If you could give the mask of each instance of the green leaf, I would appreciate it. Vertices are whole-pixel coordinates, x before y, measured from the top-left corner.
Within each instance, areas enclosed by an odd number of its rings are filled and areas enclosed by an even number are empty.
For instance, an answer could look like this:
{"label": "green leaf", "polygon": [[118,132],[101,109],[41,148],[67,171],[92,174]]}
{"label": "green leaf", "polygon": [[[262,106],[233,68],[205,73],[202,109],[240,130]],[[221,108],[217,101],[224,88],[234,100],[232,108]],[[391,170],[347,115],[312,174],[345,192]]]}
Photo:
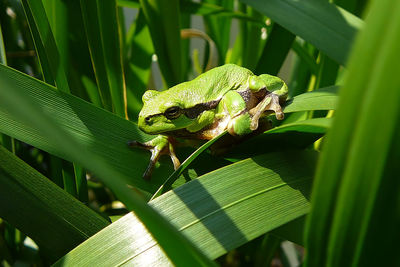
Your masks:
{"label": "green leaf", "polygon": [[142,106],[141,97],[148,88],[151,73],[152,55],[154,54],[154,50],[149,30],[142,10],[139,10],[138,16],[132,25],[127,38],[127,42],[128,52],[125,69],[127,74],[126,76],[128,108],[130,118],[136,120]]}
{"label": "green leaf", "polygon": [[[95,83],[95,78],[85,33],[84,28],[81,9],[79,1],[47,0],[42,0],[57,46],[67,77],[71,93],[84,99],[89,100],[99,106],[101,106],[100,97],[98,93],[98,89],[90,86],[90,83]],[[42,52],[38,52],[39,56]]]}
{"label": "green leaf", "polygon": [[[230,17],[253,22],[258,23],[262,25],[266,25],[264,21],[254,17],[250,16],[245,13],[225,8],[222,6],[205,2],[196,2],[189,0],[179,0],[180,8],[180,12],[184,13],[203,16],[208,15],[215,15],[221,17]],[[141,8],[139,0],[117,0],[117,4],[122,7],[135,8]]]}
{"label": "green leaf", "polygon": [[83,18],[95,75],[103,105],[106,109],[112,111],[121,117],[127,118],[126,93],[125,80],[122,59],[122,52],[121,41],[119,36],[118,13],[117,6],[115,0],[107,1],[101,1],[93,0],[85,1],[81,0],[81,5]]}
{"label": "green leaf", "polygon": [[[308,212],[309,206],[307,198],[309,193],[315,161],[315,152],[297,152],[292,151],[285,153],[273,153],[247,159],[207,174],[151,201],[150,205],[160,212],[207,255],[213,259],[275,228],[302,216]],[[99,264],[104,265],[113,265],[117,263],[122,263],[132,265],[164,265],[168,264],[168,260],[133,213],[125,216],[79,246],[64,257],[57,263],[67,266],[76,266],[82,264],[94,266]]]}
{"label": "green leaf", "polygon": [[[38,2],[22,1],[27,19],[35,44],[35,48],[38,55],[44,81],[52,85],[63,83],[63,80],[67,81],[67,75],[64,71],[68,69],[68,53],[67,44],[66,23],[66,7],[55,1],[51,1],[51,7],[47,6],[48,8],[47,13],[53,14],[53,12],[58,14],[50,17],[53,19],[53,27],[48,29],[50,35],[49,40],[42,40],[43,30],[38,29],[39,25],[50,27],[49,21],[46,15],[44,7],[40,1]],[[62,171],[60,175],[64,182],[64,189],[72,195],[76,196],[75,176],[73,172],[69,171],[74,167],[69,163],[63,160],[62,165]],[[66,92],[70,92],[69,84],[65,84],[61,86],[58,86],[58,89]],[[59,77],[55,76],[61,65],[61,72]],[[59,37],[56,45],[54,36]],[[53,180],[57,180],[58,177],[52,177]],[[54,31],[58,35],[51,35]],[[49,42],[48,46],[43,42]],[[36,23],[35,21],[40,21],[40,23]],[[61,46],[61,54],[59,49]]]}
{"label": "green leaf", "polygon": [[284,111],[286,113],[314,110],[332,110],[336,108],[337,98],[336,92],[339,86],[329,86],[331,87],[322,88],[309,92],[299,95],[287,101]]}
{"label": "green leaf", "polygon": [[[222,17],[209,15],[205,15],[203,18],[206,32],[215,43],[218,51],[219,61],[220,66],[226,62],[225,58],[229,47],[230,36],[231,18],[229,17]],[[232,10],[233,8],[233,1],[227,0],[203,0],[203,2],[216,5],[217,4],[221,6],[225,9]]]}
{"label": "green leaf", "polygon": [[0,63],[5,64],[7,63],[6,56],[5,48],[4,45],[3,36],[1,28],[1,24],[0,26]]}
{"label": "green leaf", "polygon": [[277,75],[283,64],[289,52],[293,42],[296,36],[278,24],[276,22],[273,26],[268,38],[256,67],[255,73],[259,75],[265,73],[273,75]]}
{"label": "green leaf", "polygon": [[[42,78],[45,82],[51,85],[55,86],[56,81],[53,75],[54,71],[51,66],[48,60],[48,56],[44,45],[41,40],[40,35],[33,16],[31,10],[27,1],[22,1],[22,5],[24,6],[24,10],[25,14],[30,30],[35,46],[35,50],[37,55],[41,70]],[[64,91],[68,92],[68,87]],[[51,53],[50,49],[47,53]]]}
{"label": "green leaf", "polygon": [[161,194],[164,193],[169,190],[171,186],[176,180],[197,156],[203,152],[208,148],[215,142],[227,133],[225,130],[224,132],[205,143],[189,156],[165,181],[160,187],[153,195],[151,199],[151,200],[157,197]]}
{"label": "green leaf", "polygon": [[45,74],[49,71],[48,75],[44,76],[51,84],[52,82],[49,77],[50,73],[55,83],[57,88],[68,93],[70,91],[68,81],[65,70],[65,64],[62,59],[58,50],[57,45],[48,20],[46,14],[42,1],[23,0],[22,2],[29,22],[34,39],[36,48],[39,54],[40,61]]}
{"label": "green leaf", "polygon": [[292,48],[293,50],[301,60],[305,61],[304,62],[308,67],[312,73],[316,75],[318,71],[318,67],[315,60],[309,53],[304,46],[300,44],[301,43],[297,40],[295,40],[292,45]]}
{"label": "green leaf", "polygon": [[[57,45],[57,49],[59,53],[60,59],[61,64],[63,64],[65,70],[68,71],[69,61],[68,36],[68,17],[67,6],[59,0],[42,0],[43,5],[47,19],[51,28],[53,35]],[[39,49],[38,45],[36,45],[38,53],[39,58],[41,63],[46,59],[46,50],[42,47]],[[36,25],[32,24],[34,23],[29,22],[32,30]],[[36,30],[31,32],[35,37],[35,32],[38,29],[34,29]],[[34,40],[38,40],[40,43],[40,39],[34,37]],[[54,84],[51,81],[50,84]]]}
{"label": "green leaf", "polygon": [[327,136],[317,173],[312,198],[313,208],[307,224],[306,242],[307,248],[307,266],[341,266],[345,265],[360,266],[373,265],[395,266],[400,263],[397,255],[400,217],[399,199],[398,158],[400,151],[399,138],[400,100],[400,77],[397,72],[400,67],[398,44],[400,40],[400,2],[386,1],[372,1],[369,15],[366,20],[365,30],[360,33],[349,61],[349,68],[343,86],[340,91],[340,100],[333,125]]}
{"label": "green leaf", "polygon": [[327,1],[304,0],[300,1],[296,0],[268,0],[264,1],[250,0],[240,0],[249,5],[298,36],[309,42],[315,46],[338,63],[344,65],[355,34],[364,24],[359,18]]}
{"label": "green leaf", "polygon": [[[120,118],[110,113],[96,107],[80,99],[56,90],[50,86],[21,73],[15,71],[7,67],[0,65],[0,76],[8,79],[15,89],[21,90],[35,99],[37,105],[48,114],[51,114],[57,124],[79,139],[82,144],[88,147],[89,151],[105,158],[109,164],[118,169],[126,183],[151,193],[155,192],[165,179],[165,173],[170,173],[172,169],[171,163],[163,164],[154,171],[151,183],[144,181],[141,177],[147,166],[147,161],[142,159],[149,157],[148,153],[139,149],[128,149],[127,142],[131,140],[146,141],[152,138],[139,130],[135,124]],[[67,153],[60,146],[44,137],[37,127],[33,128],[20,120],[16,120],[4,107],[0,107],[0,131],[48,152],[70,161],[76,161],[73,155]],[[285,112],[292,112],[316,109],[334,109],[335,100],[334,87],[323,90],[318,90],[295,97],[285,108]],[[34,121],[41,121],[40,116]]]}
{"label": "green leaf", "polygon": [[179,0],[173,0],[167,1],[161,0],[141,0],[140,2],[149,28],[153,43],[154,48],[157,55],[159,66],[165,82],[168,87],[172,87],[178,83],[183,82],[183,75],[181,55],[180,21]]}
{"label": "green leaf", "polygon": [[[262,38],[262,29],[266,31],[266,27],[265,23],[263,24],[250,22],[245,20],[239,20],[239,32],[236,38],[234,46],[230,52],[232,54],[226,60],[226,62],[238,64],[251,70],[254,70],[256,66],[262,51],[262,46],[266,43]],[[259,13],[255,10],[243,4],[240,4],[239,7],[243,13],[247,14],[256,20],[262,21],[265,19],[264,16]]]}
{"label": "green leaf", "polygon": [[[50,143],[57,147],[66,154],[71,156],[75,162],[92,171],[97,177],[101,178],[104,183],[128,209],[134,211],[137,216],[151,233],[164,250],[173,263],[180,265],[190,262],[198,266],[209,266],[213,263],[205,256],[156,211],[147,205],[141,196],[136,192],[127,187],[124,181],[125,177],[118,172],[115,167],[111,167],[105,159],[100,155],[90,152],[93,144],[85,144],[82,140],[86,136],[71,133],[68,128],[58,123],[49,110],[44,111],[36,99],[24,90],[37,82],[29,78],[25,84],[21,80],[15,79],[15,73],[19,78],[23,78],[20,74],[9,71],[7,75],[3,75],[7,72],[0,72],[0,81],[2,85],[0,89],[0,108],[6,110],[1,112],[8,114],[17,121],[24,123],[26,128],[37,127],[42,136]],[[68,97],[64,98],[64,106],[61,110],[69,108],[66,104]],[[85,122],[97,123],[97,121],[90,120]],[[180,248],[178,252],[176,246]],[[86,113],[80,115],[86,116]],[[105,120],[104,116],[101,120]],[[55,93],[62,93],[58,91]]]}
{"label": "green leaf", "polygon": [[[8,80],[15,90],[23,90],[24,94],[34,97],[36,105],[52,116],[56,124],[66,130],[72,135],[80,140],[81,144],[87,147],[89,151],[105,158],[109,164],[115,167],[124,178],[125,183],[132,185],[146,191],[154,192],[165,178],[164,173],[173,170],[169,165],[164,164],[154,172],[151,183],[144,181],[141,177],[148,164],[142,159],[150,155],[139,149],[129,149],[126,143],[131,140],[146,141],[153,137],[141,132],[134,124],[71,95],[55,90],[55,88],[21,73],[15,71],[0,64],[0,77]],[[0,131],[64,159],[76,162],[76,158],[57,144],[44,137],[38,127],[33,127],[16,118],[4,107],[0,105]],[[33,121],[37,122],[42,119],[38,117]]]}
{"label": "green leaf", "polygon": [[325,133],[330,127],[332,122],[332,118],[314,118],[316,119],[312,119],[301,121],[297,121],[293,123],[290,123],[279,126],[265,132],[265,134],[280,133],[286,132],[289,131],[306,132],[315,133]]}
{"label": "green leaf", "polygon": [[184,0],[180,2],[181,13],[189,13],[195,15],[199,15],[203,16],[210,15],[214,15],[218,17],[228,17],[240,19],[245,21],[257,23],[261,25],[265,25],[264,21],[258,17],[256,17],[249,15],[244,12],[237,11],[224,7],[223,6],[205,2],[196,2],[188,0]]}
{"label": "green leaf", "polygon": [[117,0],[117,2],[118,6],[132,8],[140,8],[140,5],[139,0],[135,1],[137,0]]}
{"label": "green leaf", "polygon": [[317,75],[318,67],[316,63],[317,59],[318,51],[314,46],[297,38],[294,43],[292,47],[293,51],[297,53],[297,57],[294,57],[294,61],[291,72],[291,80],[288,85],[289,87],[289,96],[292,97],[307,92],[313,81],[313,77],[312,74]]}
{"label": "green leaf", "polygon": [[[0,146],[0,217],[4,219],[32,238],[52,261],[56,260],[88,238],[108,225],[109,222],[89,208],[84,205],[65,192],[42,175],[4,148]],[[63,239],[63,243],[58,241]]]}
{"label": "green leaf", "polygon": [[280,151],[296,149],[303,149],[308,147],[325,134],[325,133],[330,127],[332,118],[318,118],[314,119],[304,120],[285,124],[271,129],[262,134],[247,140],[237,145],[223,156],[225,159],[233,162],[255,155],[259,155],[265,153],[265,151],[273,152],[274,151]]}

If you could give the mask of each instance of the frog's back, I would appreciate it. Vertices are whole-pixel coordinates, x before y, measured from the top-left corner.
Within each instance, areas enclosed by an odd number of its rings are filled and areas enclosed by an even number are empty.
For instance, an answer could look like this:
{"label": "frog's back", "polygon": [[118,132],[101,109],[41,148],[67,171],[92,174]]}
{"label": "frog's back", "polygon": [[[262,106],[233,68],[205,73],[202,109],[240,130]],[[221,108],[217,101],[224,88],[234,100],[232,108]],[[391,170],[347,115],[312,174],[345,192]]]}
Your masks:
{"label": "frog's back", "polygon": [[212,69],[207,72],[200,75],[192,81],[181,83],[163,92],[163,97],[166,98],[185,101],[185,106],[188,108],[200,103],[206,103],[210,101],[219,100],[230,90],[243,90],[247,89],[247,82],[249,77],[253,75],[251,71],[245,68],[232,64],[227,64],[213,69]]}

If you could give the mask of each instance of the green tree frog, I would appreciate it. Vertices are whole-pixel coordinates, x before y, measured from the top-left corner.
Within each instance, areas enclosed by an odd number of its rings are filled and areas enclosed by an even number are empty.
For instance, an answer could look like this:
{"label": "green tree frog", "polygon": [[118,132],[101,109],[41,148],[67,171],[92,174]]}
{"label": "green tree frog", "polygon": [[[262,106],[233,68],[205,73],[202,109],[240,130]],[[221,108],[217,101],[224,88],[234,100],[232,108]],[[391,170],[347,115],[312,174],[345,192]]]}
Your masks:
{"label": "green tree frog", "polygon": [[248,69],[232,64],[228,64],[211,69],[191,81],[182,83],[164,91],[149,90],[145,92],[142,98],[144,104],[139,114],[138,125],[141,130],[149,134],[159,135],[146,143],[141,143],[134,141],[129,142],[130,146],[144,148],[150,150],[152,154],[149,165],[143,176],[146,179],[150,178],[153,169],[160,156],[164,154],[169,154],[176,170],[180,164],[174,152],[174,137],[209,140],[225,131],[234,136],[243,136],[255,131],[258,127],[260,118],[274,112],[277,119],[281,121],[284,117],[281,106],[287,98],[288,89],[284,81],[277,77],[267,74],[255,75]]}

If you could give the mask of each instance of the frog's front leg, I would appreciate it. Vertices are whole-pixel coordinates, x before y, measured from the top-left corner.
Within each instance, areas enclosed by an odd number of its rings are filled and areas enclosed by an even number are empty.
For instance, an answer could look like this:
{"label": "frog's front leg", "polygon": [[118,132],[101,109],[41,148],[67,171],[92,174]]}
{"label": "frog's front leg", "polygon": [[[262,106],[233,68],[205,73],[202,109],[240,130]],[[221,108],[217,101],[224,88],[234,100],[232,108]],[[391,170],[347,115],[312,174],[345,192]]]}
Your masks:
{"label": "frog's front leg", "polygon": [[150,161],[148,166],[146,170],[143,175],[143,179],[150,179],[151,175],[156,163],[159,159],[161,155],[168,154],[172,160],[175,170],[180,166],[180,162],[175,153],[174,146],[175,141],[172,137],[168,137],[163,135],[158,135],[157,137],[147,142],[142,143],[135,141],[131,141],[127,143],[131,147],[137,147],[142,148],[148,150],[152,153]]}
{"label": "frog's front leg", "polygon": [[278,77],[266,74],[258,76],[251,76],[249,83],[249,89],[254,92],[257,92],[263,89],[267,89],[267,93],[261,101],[253,108],[249,112],[252,118],[250,129],[254,130],[258,128],[258,123],[260,118],[264,112],[269,110],[275,112],[276,118],[281,121],[284,117],[284,114],[282,110],[281,103],[285,101],[288,94],[288,90],[287,86],[284,81],[279,78]]}

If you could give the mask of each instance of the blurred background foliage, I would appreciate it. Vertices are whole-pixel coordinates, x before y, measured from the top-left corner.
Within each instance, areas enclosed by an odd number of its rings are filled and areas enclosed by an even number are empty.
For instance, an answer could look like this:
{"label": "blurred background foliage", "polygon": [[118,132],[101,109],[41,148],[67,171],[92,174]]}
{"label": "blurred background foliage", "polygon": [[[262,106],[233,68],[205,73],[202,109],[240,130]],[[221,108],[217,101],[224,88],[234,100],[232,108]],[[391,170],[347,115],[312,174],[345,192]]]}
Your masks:
{"label": "blurred background foliage", "polygon": [[[399,141],[400,87],[399,69],[400,17],[400,2],[392,0],[325,0],[240,0],[169,0],[0,0],[0,262],[1,266],[34,265],[106,266],[127,264],[145,266],[166,265],[277,266],[395,266],[400,264],[398,259],[400,219],[399,174],[400,145]],[[141,97],[146,89],[165,90],[179,83],[190,80],[211,68],[228,63],[240,64],[257,74],[269,73],[285,80],[290,89],[283,122],[273,121],[275,128],[238,144],[222,155],[213,155],[207,149],[215,140],[206,143],[198,149],[179,147],[178,156],[184,163],[175,173],[168,159],[162,158],[150,182],[141,178],[149,159],[148,152],[128,149],[128,140],[146,141],[152,138],[137,129],[136,120],[142,105]]]}

